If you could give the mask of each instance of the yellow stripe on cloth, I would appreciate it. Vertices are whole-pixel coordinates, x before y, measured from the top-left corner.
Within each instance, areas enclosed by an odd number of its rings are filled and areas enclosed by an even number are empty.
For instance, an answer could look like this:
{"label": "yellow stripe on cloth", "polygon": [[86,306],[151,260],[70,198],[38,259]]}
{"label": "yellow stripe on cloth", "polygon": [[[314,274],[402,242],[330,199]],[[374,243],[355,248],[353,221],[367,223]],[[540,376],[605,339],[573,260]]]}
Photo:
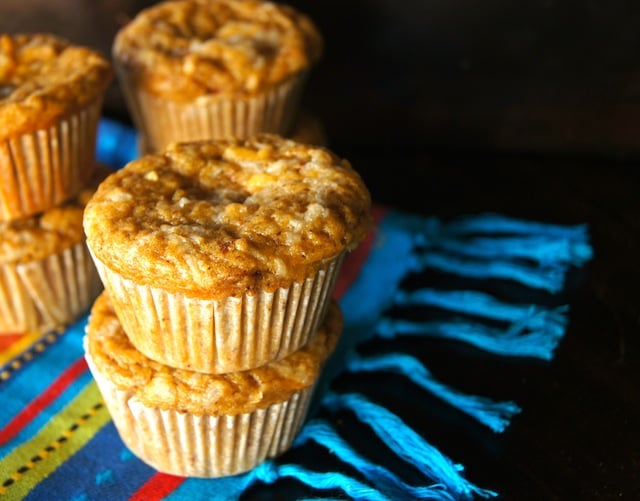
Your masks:
{"label": "yellow stripe on cloth", "polygon": [[41,481],[81,448],[110,420],[110,416],[103,402],[99,391],[93,379],[72,401],[49,421],[32,439],[18,447],[0,461],[0,495],[10,499],[21,499]]}
{"label": "yellow stripe on cloth", "polygon": [[55,335],[55,332],[31,332],[22,335],[21,337],[4,350],[0,351],[0,365],[4,365],[8,361],[24,352],[26,350],[33,344],[41,338],[43,338],[48,335]]}

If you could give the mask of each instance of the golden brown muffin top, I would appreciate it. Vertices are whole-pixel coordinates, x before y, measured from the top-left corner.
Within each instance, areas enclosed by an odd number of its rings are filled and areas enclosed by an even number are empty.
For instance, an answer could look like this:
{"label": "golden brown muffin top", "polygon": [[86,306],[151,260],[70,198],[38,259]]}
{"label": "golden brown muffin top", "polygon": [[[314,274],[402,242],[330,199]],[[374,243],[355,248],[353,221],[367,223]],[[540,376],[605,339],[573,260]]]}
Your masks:
{"label": "golden brown muffin top", "polygon": [[328,260],[356,246],[370,229],[370,196],[360,177],[349,163],[323,148],[297,143],[274,135],[262,134],[246,140],[214,140],[174,144],[162,153],[141,157],[110,176],[103,182],[87,205],[84,220],[87,243],[99,260],[109,268],[129,280],[191,297],[213,299],[264,290],[271,291],[302,281],[313,274]]}
{"label": "golden brown muffin top", "polygon": [[25,132],[49,127],[58,119],[75,111],[94,100],[104,92],[112,79],[112,68],[110,62],[97,52],[85,47],[71,45],[68,41],[50,34],[26,34],[10,35],[2,34],[0,38],[0,139],[12,137]]}
{"label": "golden brown muffin top", "polygon": [[133,78],[136,84],[157,95],[176,100],[190,100],[199,96],[220,94],[253,94],[309,68],[319,57],[322,47],[321,37],[311,20],[291,7],[258,0],[174,0],[159,3],[142,11],[116,35],[113,50],[115,61],[123,65],[128,76]]}
{"label": "golden brown muffin top", "polygon": [[8,222],[0,223],[0,265],[24,263],[46,258],[51,255],[62,251],[84,240],[84,234],[82,224],[82,216],[85,205],[92,195],[100,182],[112,171],[106,167],[98,165],[94,168],[92,178],[88,184],[76,197],[61,205],[27,218]]}
{"label": "golden brown muffin top", "polygon": [[254,369],[221,374],[209,374],[173,368],[150,359],[134,348],[122,327],[105,292],[93,304],[86,332],[85,347],[94,365],[101,374],[119,389],[127,391],[146,406],[166,410],[173,410],[201,415],[232,415],[249,412],[289,399],[295,392],[313,386],[325,361],[334,350],[342,330],[342,315],[335,301],[329,307],[325,320],[310,343],[303,348],[282,359]]}

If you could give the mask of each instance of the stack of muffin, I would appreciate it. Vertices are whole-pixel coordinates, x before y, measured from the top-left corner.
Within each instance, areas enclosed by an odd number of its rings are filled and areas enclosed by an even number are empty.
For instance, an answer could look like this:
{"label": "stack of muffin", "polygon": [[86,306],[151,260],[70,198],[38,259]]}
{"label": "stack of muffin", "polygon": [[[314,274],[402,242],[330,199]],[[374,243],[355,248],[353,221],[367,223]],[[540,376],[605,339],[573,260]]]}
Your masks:
{"label": "stack of muffin", "polygon": [[319,53],[319,36],[309,19],[289,8],[255,0],[180,0],[162,3],[142,12],[118,34],[114,46],[116,65],[135,121],[150,152],[105,179],[87,205],[83,220],[89,248],[106,290],[92,308],[85,339],[86,357],[122,439],[137,456],[160,471],[184,476],[215,477],[241,473],[286,450],[303,422],[320,370],[337,343],[342,327],[341,312],[331,296],[344,255],[361,241],[370,229],[370,196],[359,175],[342,159],[325,149],[281,137],[290,131],[305,74]]}
{"label": "stack of muffin", "polygon": [[99,279],[84,243],[82,212],[85,203],[104,171],[94,168],[94,148],[103,95],[113,76],[111,63],[97,52],[48,34],[0,36],[0,171],[2,178],[0,189],[0,333],[9,334],[46,331],[68,323],[87,310],[101,288]]}

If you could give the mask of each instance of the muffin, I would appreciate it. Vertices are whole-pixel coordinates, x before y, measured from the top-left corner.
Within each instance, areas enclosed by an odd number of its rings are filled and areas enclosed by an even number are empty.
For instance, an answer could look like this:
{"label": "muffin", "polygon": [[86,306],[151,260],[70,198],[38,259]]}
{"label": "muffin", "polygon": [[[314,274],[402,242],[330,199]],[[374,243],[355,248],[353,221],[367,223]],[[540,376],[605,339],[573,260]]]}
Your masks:
{"label": "muffin", "polygon": [[100,280],[86,246],[82,223],[82,215],[84,207],[97,185],[110,171],[105,167],[100,166],[94,170],[91,183],[70,201],[34,216],[16,221],[0,223],[0,333],[9,334],[47,330],[67,324],[88,310],[102,288]]}
{"label": "muffin", "polygon": [[311,343],[283,359],[252,370],[215,375],[175,369],[147,358],[131,344],[110,304],[107,293],[103,293],[96,301],[91,312],[84,341],[87,361],[119,433],[126,446],[142,460],[161,472],[190,477],[215,477],[231,475],[249,470],[267,458],[275,457],[287,450],[304,421],[315,385],[323,365],[335,346],[342,330],[342,317],[336,302],[332,303],[321,327]]}
{"label": "muffin", "polygon": [[370,228],[370,197],[365,185],[350,164],[325,149],[301,144],[268,133],[245,140],[235,139],[174,144],[163,153],[143,156],[106,178],[88,204],[83,217],[87,243],[125,331],[137,349],[150,358],[178,368],[213,373],[246,370],[283,357],[305,344],[322,318],[345,252],[355,247]]}
{"label": "muffin", "polygon": [[26,217],[60,204],[76,194],[89,179],[94,163],[95,138],[104,93],[112,78],[112,67],[107,59],[90,49],[72,45],[68,41],[49,34],[21,34],[12,36],[0,34],[0,171],[3,181],[0,187],[0,222]]}
{"label": "muffin", "polygon": [[268,132],[286,135],[291,129],[308,72],[319,58],[322,48],[321,36],[310,19],[288,6],[257,0],[175,0],[162,2],[143,10],[117,33],[113,46],[114,65],[134,122],[144,137],[149,151],[160,151],[172,142],[231,137],[247,138],[259,132]]}

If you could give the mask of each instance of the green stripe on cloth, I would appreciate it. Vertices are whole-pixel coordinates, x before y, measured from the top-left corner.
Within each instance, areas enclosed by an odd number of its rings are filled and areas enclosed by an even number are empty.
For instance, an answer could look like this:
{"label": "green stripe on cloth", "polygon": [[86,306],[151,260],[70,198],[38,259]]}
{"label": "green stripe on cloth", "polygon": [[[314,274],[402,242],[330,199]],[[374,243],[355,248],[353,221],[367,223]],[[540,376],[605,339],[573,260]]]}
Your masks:
{"label": "green stripe on cloth", "polygon": [[21,499],[41,481],[81,448],[109,421],[110,417],[95,382],[91,381],[72,401],[49,421],[32,439],[17,447],[0,462],[0,495],[12,499]]}

